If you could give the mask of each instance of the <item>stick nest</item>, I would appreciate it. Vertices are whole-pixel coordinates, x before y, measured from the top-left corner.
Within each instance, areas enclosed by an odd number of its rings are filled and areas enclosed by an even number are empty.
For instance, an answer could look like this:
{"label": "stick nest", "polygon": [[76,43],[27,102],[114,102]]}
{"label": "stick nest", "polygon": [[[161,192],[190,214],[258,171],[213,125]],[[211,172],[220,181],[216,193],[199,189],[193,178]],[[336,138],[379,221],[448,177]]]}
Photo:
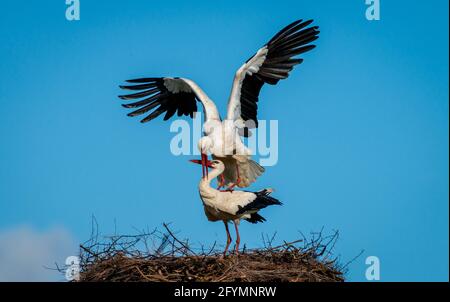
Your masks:
{"label": "stick nest", "polygon": [[[270,238],[263,236],[264,247],[259,249],[245,249],[238,255],[233,254],[223,258],[221,252],[215,248],[215,243],[209,250],[202,247],[194,249],[187,240],[179,240],[168,226],[164,223],[164,229],[160,231],[144,232],[138,235],[124,235],[103,237],[103,242],[98,241],[98,235],[92,236],[90,240],[80,246],[80,269],[78,281],[109,282],[175,282],[179,281],[190,282],[197,281],[206,282],[344,282],[345,266],[341,267],[338,263],[337,258],[332,256],[332,250],[338,237],[337,231],[330,236],[323,236],[321,232],[312,234],[312,238],[308,240],[304,237],[293,242],[286,242],[277,246],[272,246],[275,235]],[[65,266],[59,271],[66,271]]]}

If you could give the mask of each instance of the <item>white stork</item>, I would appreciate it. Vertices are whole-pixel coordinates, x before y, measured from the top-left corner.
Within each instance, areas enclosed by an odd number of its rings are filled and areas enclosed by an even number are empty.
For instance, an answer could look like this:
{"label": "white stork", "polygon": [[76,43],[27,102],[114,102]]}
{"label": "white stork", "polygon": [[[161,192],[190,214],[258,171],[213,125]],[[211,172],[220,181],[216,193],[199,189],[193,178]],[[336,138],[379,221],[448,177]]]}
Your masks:
{"label": "white stork", "polygon": [[[270,205],[281,205],[282,203],[269,195],[272,193],[273,189],[265,189],[259,192],[237,191],[230,192],[217,190],[211,187],[210,184],[213,179],[223,173],[225,166],[220,160],[215,160],[211,161],[207,161],[206,166],[213,169],[207,176],[202,178],[199,184],[199,190],[200,196],[203,202],[205,213],[209,221],[223,221],[227,234],[227,243],[223,255],[226,256],[227,251],[232,239],[228,227],[228,221],[233,221],[236,233],[236,242],[235,251],[237,255],[239,251],[240,236],[238,229],[241,218],[253,223],[264,222],[265,218],[258,214],[258,211]],[[202,164],[202,160],[191,160],[191,162]]]}
{"label": "white stork", "polygon": [[248,128],[258,128],[257,111],[257,104],[262,86],[266,83],[272,85],[277,84],[279,80],[287,78],[290,72],[295,65],[302,63],[303,59],[294,59],[293,57],[313,49],[315,45],[309,44],[318,38],[319,31],[317,26],[308,27],[314,20],[297,20],[284,28],[279,32],[238,69],[235,75],[228,104],[226,119],[222,121],[216,106],[213,102],[197,84],[191,80],[183,78],[172,77],[152,78],[141,78],[126,81],[134,85],[124,85],[120,88],[139,92],[118,96],[122,99],[127,100],[141,99],[133,103],[123,104],[124,108],[139,108],[127,115],[136,116],[153,111],[140,121],[144,124],[165,112],[164,120],[171,118],[176,112],[178,116],[187,115],[192,116],[197,110],[197,101],[202,102],[205,119],[203,126],[204,135],[197,143],[202,156],[202,169],[204,178],[208,171],[205,165],[207,158],[207,154],[211,153],[214,159],[219,159],[225,163],[225,169],[219,180],[219,188],[226,184],[230,189],[236,185],[240,187],[247,187],[259,177],[265,169],[251,159],[251,152],[243,143],[240,136],[249,136]]}

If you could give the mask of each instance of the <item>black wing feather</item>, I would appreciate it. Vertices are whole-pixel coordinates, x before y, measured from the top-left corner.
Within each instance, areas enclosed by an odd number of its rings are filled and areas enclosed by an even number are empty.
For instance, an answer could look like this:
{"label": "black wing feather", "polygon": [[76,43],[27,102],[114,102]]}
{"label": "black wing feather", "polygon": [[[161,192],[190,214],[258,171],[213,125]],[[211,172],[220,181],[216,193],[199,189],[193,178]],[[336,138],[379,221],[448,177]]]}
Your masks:
{"label": "black wing feather", "polygon": [[277,199],[270,196],[271,191],[265,189],[261,191],[252,193],[256,194],[256,198],[252,201],[243,207],[239,207],[239,209],[236,213],[236,215],[238,215],[248,213],[255,213],[260,210],[267,207],[267,206],[276,205],[282,205],[282,203]]}
{"label": "black wing feather", "polygon": [[313,20],[304,21],[302,20],[297,20],[284,28],[279,32],[265,45],[268,49],[265,61],[260,68],[258,72],[251,75],[246,75],[243,81],[241,89],[241,116],[245,122],[252,118],[255,125],[258,128],[257,113],[257,103],[259,99],[259,94],[262,87],[265,83],[272,85],[277,84],[279,80],[287,78],[294,66],[302,63],[304,59],[295,59],[292,57],[302,54],[312,49],[316,46],[309,44],[318,38],[319,30],[318,26],[306,28]]}
{"label": "black wing feather", "polygon": [[125,108],[137,108],[148,104],[157,99],[161,96],[161,94],[157,94],[150,97],[134,103],[124,104],[121,105]]}
{"label": "black wing feather", "polygon": [[148,84],[132,85],[122,85],[118,86],[122,89],[129,90],[142,90],[152,88],[157,86],[156,83],[152,83]]}
{"label": "black wing feather", "polygon": [[[120,96],[118,97],[124,100],[132,100],[141,99],[136,102],[121,105],[126,108],[139,108],[132,112],[128,113],[128,116],[135,116],[144,114],[151,110],[154,110],[140,122],[144,123],[150,121],[165,112],[164,120],[168,120],[177,113],[178,117],[183,115],[193,117],[193,113],[197,111],[197,103],[198,99],[194,92],[180,92],[174,93],[168,90],[164,83],[165,78],[139,78],[125,81],[136,85],[121,85],[120,88],[127,90],[139,91],[135,93]],[[172,79],[176,81],[180,79]]]}

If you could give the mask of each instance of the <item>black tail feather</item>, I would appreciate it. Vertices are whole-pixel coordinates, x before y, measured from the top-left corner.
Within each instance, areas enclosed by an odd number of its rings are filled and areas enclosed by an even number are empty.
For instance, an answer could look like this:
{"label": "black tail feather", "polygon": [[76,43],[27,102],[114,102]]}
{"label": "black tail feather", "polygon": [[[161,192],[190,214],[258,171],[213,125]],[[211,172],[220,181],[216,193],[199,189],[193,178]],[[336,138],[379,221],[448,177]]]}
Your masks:
{"label": "black tail feather", "polygon": [[257,213],[253,213],[249,216],[251,217],[246,219],[245,220],[251,223],[252,223],[256,224],[254,223],[262,222],[266,221],[266,219]]}
{"label": "black tail feather", "polygon": [[254,213],[259,210],[271,205],[282,205],[282,203],[277,199],[270,196],[269,196],[272,191],[273,190],[269,190],[265,189],[264,190],[257,192],[253,192],[255,193],[257,197],[251,202],[245,206],[243,207],[239,207],[239,209],[236,214],[238,215],[246,213]]}

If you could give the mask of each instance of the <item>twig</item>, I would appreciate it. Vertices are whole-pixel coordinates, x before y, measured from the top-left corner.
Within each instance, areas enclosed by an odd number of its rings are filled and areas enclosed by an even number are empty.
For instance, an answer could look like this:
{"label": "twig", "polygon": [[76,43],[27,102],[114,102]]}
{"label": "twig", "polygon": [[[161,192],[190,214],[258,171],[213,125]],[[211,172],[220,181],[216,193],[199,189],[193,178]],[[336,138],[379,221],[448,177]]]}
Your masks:
{"label": "twig", "polygon": [[169,228],[167,224],[165,223],[163,223],[163,225],[164,227],[173,239],[180,244],[187,250],[191,252],[191,253],[195,255],[195,253],[186,245],[175,236]]}

